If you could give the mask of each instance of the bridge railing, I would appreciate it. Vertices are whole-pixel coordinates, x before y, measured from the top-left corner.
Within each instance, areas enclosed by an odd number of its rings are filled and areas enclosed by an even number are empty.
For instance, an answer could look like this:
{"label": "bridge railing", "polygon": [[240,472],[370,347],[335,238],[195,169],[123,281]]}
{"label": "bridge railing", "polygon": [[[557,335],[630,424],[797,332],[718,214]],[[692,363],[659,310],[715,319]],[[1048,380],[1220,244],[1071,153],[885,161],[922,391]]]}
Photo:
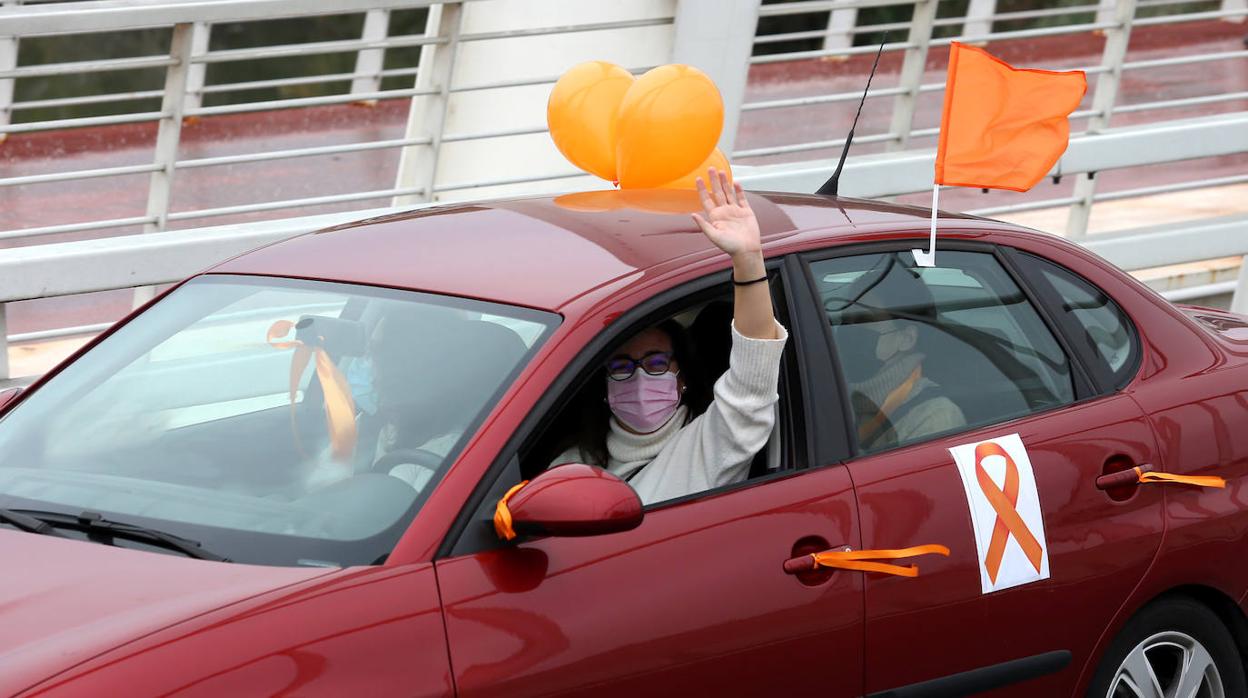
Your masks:
{"label": "bridge railing", "polygon": [[[558,76],[452,84],[450,59],[428,61],[428,65],[382,70],[380,54],[387,49],[411,47],[445,47],[448,58],[472,42],[671,25],[674,17],[670,16],[469,33],[460,32],[462,5],[472,1],[436,2],[429,0],[299,0],[221,1],[160,4],[109,0],[102,2],[7,6],[0,11],[0,35],[17,46],[24,37],[171,28],[169,54],[34,65],[16,65],[17,50],[12,50],[7,65],[0,63],[0,82],[11,94],[13,82],[73,74],[165,69],[164,89],[0,104],[0,112],[19,114],[27,109],[109,103],[123,105],[159,97],[160,109],[50,120],[0,124],[0,138],[14,134],[151,122],[159,123],[152,163],[35,174],[0,178],[0,188],[150,174],[146,212],[140,215],[0,231],[1,240],[142,226],[144,233],[164,230],[184,221],[199,224],[206,219],[331,204],[383,202],[399,196],[431,201],[441,189],[433,179],[440,148],[446,144],[546,132],[541,127],[512,127],[502,118],[502,127],[470,132],[444,132],[439,119],[424,119],[424,128],[398,138],[187,159],[178,152],[183,124],[191,120],[238,114],[426,97],[433,111],[445,110],[449,95],[553,83]],[[370,151],[406,149],[405,158],[419,164],[420,176],[389,188],[226,206],[170,210],[176,171]],[[323,41],[222,50],[208,50],[212,23],[364,12],[364,36],[357,40]],[[356,72],[204,85],[205,66],[229,62],[257,61],[345,52],[356,53]],[[342,83],[348,79],[350,88],[337,94],[203,106],[202,99],[210,94],[297,85]],[[390,10],[429,9],[425,33],[389,37],[385,31]],[[380,90],[380,80],[389,77],[413,77],[413,87]],[[493,182],[476,180],[467,186],[481,186]],[[526,183],[530,178],[520,177],[506,183]],[[581,176],[565,164],[569,176]],[[632,66],[638,73],[652,66]],[[548,173],[535,179],[553,179]]]}
{"label": "bridge railing", "polygon": [[[934,146],[939,124],[916,127],[915,114],[919,97],[944,92],[943,74],[937,81],[924,81],[930,51],[958,41],[972,44],[1076,35],[1090,41],[1104,37],[1100,64],[1069,67],[1084,70],[1089,76],[1091,104],[1072,114],[1072,134],[1098,133],[1109,127],[1113,115],[1130,115],[1132,123],[1166,119],[1176,109],[1226,104],[1248,109],[1248,91],[1221,92],[1128,104],[1118,103],[1121,81],[1137,71],[1150,71],[1184,65],[1207,65],[1210,71],[1239,70],[1248,73],[1248,48],[1143,60],[1126,60],[1130,39],[1134,28],[1225,20],[1243,23],[1248,14],[1244,0],[1203,3],[1217,9],[1184,11],[1193,4],[1167,0],[1127,0],[1014,12],[996,13],[994,0],[972,0],[965,16],[937,18],[938,0],[903,2],[896,0],[800,0],[762,5],[759,17],[828,13],[828,28],[818,31],[759,34],[755,45],[772,46],[823,37],[823,48],[767,53],[751,57],[752,66],[815,59],[844,59],[854,55],[874,54],[879,45],[852,46],[852,38],[857,34],[889,32],[882,49],[885,54],[902,53],[901,68],[895,77],[884,75],[867,94],[868,101],[891,100],[891,117],[886,130],[863,129],[855,138],[856,147],[879,142],[889,151]],[[1094,177],[1080,178],[1069,196],[993,206],[973,211],[986,216],[1060,207],[1069,209],[1065,235],[1078,240],[1086,236],[1093,203],[1200,188],[1248,182],[1248,174],[1179,182],[1131,190],[1098,193]],[[750,163],[769,156],[802,157],[843,147],[844,134],[827,139],[780,143],[733,150],[733,162]],[[808,108],[839,103],[854,106],[863,97],[861,87],[847,91],[745,102],[739,107],[745,113]],[[855,24],[850,18],[863,8],[914,6],[909,22]],[[994,31],[994,25],[1044,17],[1069,21],[1056,26]],[[959,30],[957,36],[935,36],[943,28]],[[1138,16],[1145,12],[1163,12],[1154,16]]]}
{"label": "bridge railing", "polygon": [[[168,232],[151,236],[126,236],[34,246],[0,251],[0,303],[169,283],[255,247],[306,232],[360,218],[412,209],[407,206]],[[1235,114],[1124,128],[1074,137],[1064,161],[1070,172],[1144,166],[1186,157],[1211,157],[1248,150],[1248,114]],[[1182,226],[1169,225],[1091,236],[1083,244],[1124,269],[1135,270],[1220,257],[1248,255],[1248,214],[1196,221]],[[930,151],[874,154],[847,162],[842,188],[846,196],[877,198],[925,190],[931,184],[920,174],[931,169],[935,155]],[[783,164],[751,168],[738,178],[752,190],[811,191],[824,181],[833,163],[827,160],[798,167]],[[1248,274],[1235,281],[1175,290],[1162,294],[1177,301],[1233,292],[1232,308],[1248,313]],[[107,324],[10,336],[9,341],[32,341],[101,331]]]}
{"label": "bridge railing", "polygon": [[[157,123],[158,130],[151,162],[0,177],[0,189],[148,175],[146,210],[125,216],[0,229],[0,240],[65,234],[147,232],[205,224],[212,219],[264,213],[280,215],[311,206],[375,206],[389,199],[406,202],[469,197],[476,194],[591,184],[544,143],[542,162],[476,170],[489,176],[451,177],[440,164],[442,153],[456,144],[486,141],[493,147],[545,139],[544,115],[526,107],[524,114],[498,116],[487,129],[447,130],[446,108],[453,99],[473,92],[504,98],[502,91],[517,88],[548,89],[558,73],[534,74],[486,80],[465,80],[454,58],[471,45],[515,39],[593,34],[602,39],[604,53],[630,30],[649,28],[667,31],[665,52],[698,63],[722,63],[721,54],[742,55],[744,62],[717,70],[720,84],[741,83],[749,66],[873,53],[875,46],[830,45],[819,50],[764,53],[708,42],[682,46],[677,20],[682,8],[708,4],[709,0],[670,0],[655,10],[623,15],[600,9],[585,13],[586,21],[488,31],[464,31],[465,0],[450,2],[383,0],[225,0],[172,3],[115,0],[57,3],[0,1],[0,139],[10,135],[137,123]],[[1125,60],[1132,27],[1248,17],[1242,0],[1220,0],[1225,9],[1136,18],[1138,7],[1191,6],[1166,0],[1118,0],[1114,3],[999,13],[982,1],[972,3],[965,17],[937,17],[938,0],[805,0],[758,5],[759,0],[720,0],[713,9],[733,4],[743,16],[771,17],[826,12],[833,20],[872,6],[914,7],[910,21],[850,27],[850,35],[890,30],[901,40],[889,40],[884,51],[904,54],[897,76],[882,75],[867,99],[892,101],[887,130],[863,129],[856,141],[860,148],[883,142],[889,151],[931,146],[937,126],[914,127],[918,98],[944,91],[943,80],[924,81],[929,51],[954,41],[981,42],[1034,39],[1063,35],[1106,36],[1101,63],[1082,67],[1095,80],[1091,106],[1075,112],[1076,132],[1097,133],[1117,114],[1156,116],[1177,108],[1248,102],[1248,91],[1190,96],[1129,105],[1116,104],[1120,79],[1136,71],[1199,63],[1214,69],[1243,69],[1248,49],[1133,61]],[[390,138],[203,157],[185,157],[180,146],[184,122],[231,115],[384,101],[411,100],[414,104],[406,130]],[[402,162],[390,188],[353,189],[290,199],[271,199],[239,204],[172,207],[177,173],[240,165],[369,152],[402,151]],[[168,28],[168,54],[21,66],[22,38]],[[361,38],[214,50],[209,47],[214,25],[313,15],[363,15]],[[13,101],[14,82],[66,75],[164,69],[163,89]],[[355,55],[353,72],[210,84],[204,81],[207,66],[342,53]],[[829,133],[830,138],[731,149],[733,161],[747,164],[822,157],[843,144],[843,133]],[[852,107],[862,93],[854,89],[792,98],[729,102],[730,124],[742,116],[840,103]],[[1080,182],[1072,196],[989,209],[1001,213],[1059,206],[1072,207],[1066,234],[1077,239],[1085,234],[1089,209],[1098,198],[1095,181]],[[120,113],[37,121],[19,118],[33,109],[108,104]],[[335,87],[335,94],[246,102],[246,91],[300,85]],[[397,10],[426,9],[424,33],[389,35],[390,14]],[[993,25],[1028,19],[1083,16],[1095,21],[1021,30],[992,31]],[[383,69],[383,56],[388,49],[420,47],[423,58],[413,65]],[[750,35],[753,49],[790,43],[812,32]],[[411,87],[380,89],[384,78],[411,78]],[[668,58],[626,65],[639,73]],[[205,97],[224,95],[235,101],[204,106]],[[962,28],[959,36],[934,36],[943,27]],[[159,108],[126,110],[158,99]],[[1248,182],[1248,174],[1216,183]],[[606,0],[591,0],[581,5],[613,5]]]}
{"label": "bridge railing", "polygon": [[[601,186],[568,165],[550,144],[544,124],[544,96],[566,65],[591,58],[611,59],[637,73],[673,59],[702,67],[714,77],[725,95],[727,128],[720,144],[741,167],[742,180],[756,188],[810,191],[827,175],[827,158],[843,144],[841,135],[818,141],[765,143],[736,148],[739,120],[824,108],[837,104],[853,109],[862,88],[778,99],[746,99],[748,77],[774,63],[862,57],[878,47],[853,45],[852,37],[889,30],[885,52],[901,55],[895,72],[881,71],[867,105],[890,101],[886,130],[861,129],[856,144],[886,152],[852,157],[842,190],[857,196],[892,196],[930,189],[933,127],[915,124],[919,100],[938,97],[945,85],[925,70],[933,52],[955,40],[979,43],[1074,35],[1104,41],[1100,63],[1084,66],[1092,86],[1090,104],[1076,113],[1072,146],[1054,174],[1079,176],[1072,194],[1054,199],[1009,202],[971,211],[991,216],[1058,207],[1069,208],[1066,235],[1082,239],[1093,203],[1248,182],[1246,174],[1198,178],[1099,192],[1093,173],[1247,152],[1248,92],[1221,92],[1123,105],[1118,98],[1124,74],[1187,64],[1248,71],[1248,50],[1221,50],[1159,58],[1127,59],[1132,29],[1248,18],[1245,0],[1213,0],[1194,13],[1189,3],[1130,0],[1021,12],[996,12],[994,0],[972,0],[964,17],[941,17],[935,0],[808,0],[762,4],[761,0],[654,0],[642,3],[583,0],[577,3],[398,0],[102,0],[85,2],[0,1],[0,141],[9,136],[144,123],[157,125],[151,161],[113,166],[0,174],[0,195],[19,196],[30,187],[80,184],[92,180],[146,177],[145,207],[132,213],[6,228],[0,223],[0,244],[21,244],[21,249],[0,250],[0,380],[7,376],[3,302],[101,290],[98,278],[54,261],[107,250],[137,264],[129,276],[108,277],[107,289],[160,284],[217,260],[222,250],[307,229],[328,219],[314,217],[201,228],[206,224],[252,217],[280,217],[304,210],[357,209],[331,218],[360,216],[359,208]],[[348,180],[331,193],[239,203],[173,206],[179,173],[379,151],[401,154],[390,186],[361,188]],[[183,141],[184,125],[247,113],[261,115],[339,105],[408,104],[407,122],[372,140],[205,155],[191,154]],[[213,49],[212,30],[225,24],[314,15],[353,15],[362,21],[359,39]],[[22,42],[32,38],[140,30],[168,31],[167,53],[45,64],[23,62]],[[13,101],[14,83],[73,74],[163,70],[161,89]],[[345,72],[222,83],[209,80],[208,66],[346,53],[355,67]],[[756,20],[826,12],[828,25],[818,30],[772,35],[751,30]],[[334,87],[330,94],[247,102],[248,91],[295,86]],[[846,18],[880,6],[913,7],[908,21],[866,25]],[[28,121],[34,109],[109,105],[118,113]],[[1241,108],[1217,122],[1169,121],[1177,108]],[[1195,234],[1160,265],[1225,250],[1226,245],[1201,246]],[[424,10],[423,32],[391,34],[395,12]],[[99,330],[91,325],[13,336],[8,341],[27,341]],[[385,68],[387,50],[417,47],[421,56],[409,65]],[[1072,24],[996,31],[1019,20],[1075,18]],[[149,239],[96,239],[40,244],[41,240],[136,233],[159,233]],[[818,50],[773,51],[789,42],[822,37]],[[1208,230],[1207,220],[1169,227],[1172,234]],[[411,80],[406,87],[383,89],[385,79]],[[499,153],[496,162],[480,165],[482,152]],[[189,242],[216,238],[224,247]],[[1175,239],[1152,230],[1159,244]],[[1101,235],[1086,240],[1097,250]]]}

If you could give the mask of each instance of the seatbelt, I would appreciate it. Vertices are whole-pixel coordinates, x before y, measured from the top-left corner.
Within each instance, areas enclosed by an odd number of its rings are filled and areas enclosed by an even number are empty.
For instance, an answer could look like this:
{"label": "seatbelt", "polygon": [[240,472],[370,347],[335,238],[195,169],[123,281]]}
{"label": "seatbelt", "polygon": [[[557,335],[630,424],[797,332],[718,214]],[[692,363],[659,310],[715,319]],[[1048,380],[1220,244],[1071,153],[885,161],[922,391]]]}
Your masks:
{"label": "seatbelt", "polygon": [[916,385],[922,377],[921,366],[916,366],[912,373],[901,385],[889,392],[879,409],[868,421],[860,425],[858,429],[859,444],[867,443],[875,437],[877,433],[894,411],[908,399]]}
{"label": "seatbelt", "polygon": [[348,382],[322,346],[312,347],[299,340],[275,341],[289,334],[294,328],[294,322],[281,319],[270,326],[266,338],[269,344],[276,349],[294,349],[291,365],[289,383],[289,395],[292,431],[297,449],[302,452],[296,422],[296,397],[300,380],[310,360],[315,356],[316,375],[323,394],[332,456],[338,462],[345,463],[350,461],[357,441],[354,404]]}

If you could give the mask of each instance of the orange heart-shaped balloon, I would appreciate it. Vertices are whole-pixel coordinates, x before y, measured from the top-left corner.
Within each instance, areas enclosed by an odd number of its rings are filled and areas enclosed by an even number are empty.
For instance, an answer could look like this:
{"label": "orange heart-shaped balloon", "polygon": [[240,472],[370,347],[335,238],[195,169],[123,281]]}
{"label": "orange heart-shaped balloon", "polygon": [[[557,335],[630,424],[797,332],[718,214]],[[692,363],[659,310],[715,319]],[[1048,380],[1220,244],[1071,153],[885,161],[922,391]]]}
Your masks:
{"label": "orange heart-shaped balloon", "polygon": [[707,179],[708,169],[712,167],[727,174],[731,184],[734,180],[728,159],[717,147],[701,164],[685,175],[660,187],[666,189],[696,189],[696,180],[701,177],[709,188],[710,183]]}
{"label": "orange heart-shaped balloon", "polygon": [[550,134],[556,146],[565,157],[576,166],[608,181],[617,181],[617,128],[620,105],[627,91],[635,81],[631,73],[616,65],[602,61],[592,61],[574,66],[563,74],[552,89],[547,106],[547,117]]}
{"label": "orange heart-shaped balloon", "polygon": [[716,147],[723,125],[723,100],[713,81],[703,72],[690,66],[675,64],[652,69],[637,79],[627,91],[619,108],[616,156],[618,180],[622,188],[643,188],[658,187],[686,175],[706,159]]}

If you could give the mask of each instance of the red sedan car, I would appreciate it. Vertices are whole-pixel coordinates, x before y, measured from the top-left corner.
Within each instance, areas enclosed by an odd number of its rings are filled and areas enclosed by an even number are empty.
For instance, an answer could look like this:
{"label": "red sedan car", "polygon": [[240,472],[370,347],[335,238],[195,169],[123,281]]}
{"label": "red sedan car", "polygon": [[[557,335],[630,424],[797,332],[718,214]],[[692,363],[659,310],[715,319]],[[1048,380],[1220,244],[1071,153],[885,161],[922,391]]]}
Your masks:
{"label": "red sedan car", "polygon": [[[180,695],[771,695],[804,691],[823,696],[1244,696],[1248,630],[1248,319],[1213,309],[1175,307],[1103,260],[1061,239],[978,218],[944,215],[935,268],[915,267],[910,251],[926,238],[927,211],[870,202],[790,194],[749,194],[761,224],[777,319],[787,328],[774,432],[743,481],[644,506],[625,482],[589,465],[547,466],[603,406],[603,367],[613,347],[639,329],[670,319],[687,329],[700,368],[711,378],[726,367],[731,296],[727,261],[688,220],[697,203],[668,192],[540,199],[432,208],[310,234],[251,252],[186,281],[112,329],[26,391],[3,394],[0,409],[0,694],[29,696]],[[890,380],[880,363],[905,356]]]}

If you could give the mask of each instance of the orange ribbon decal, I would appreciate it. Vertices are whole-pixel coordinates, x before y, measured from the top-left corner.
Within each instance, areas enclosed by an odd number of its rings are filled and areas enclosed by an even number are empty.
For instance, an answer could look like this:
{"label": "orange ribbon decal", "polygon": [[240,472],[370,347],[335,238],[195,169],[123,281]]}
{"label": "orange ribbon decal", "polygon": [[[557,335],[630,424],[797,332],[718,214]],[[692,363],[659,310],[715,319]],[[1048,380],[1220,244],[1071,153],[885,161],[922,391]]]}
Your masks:
{"label": "orange ribbon decal", "polygon": [[514,539],[517,535],[512,527],[512,517],[508,505],[510,498],[530,481],[526,480],[510,488],[498,502],[493,519],[495,531],[500,538],[506,541]]}
{"label": "orange ribbon decal", "polygon": [[[289,334],[294,327],[294,323],[286,319],[273,323],[267,333],[267,342],[276,349],[294,349],[289,378],[289,396],[291,407],[292,429],[295,429],[295,400],[302,375],[314,354],[316,359],[316,373],[323,395],[333,458],[340,462],[346,462],[351,458],[357,439],[355,409],[348,382],[323,347],[311,347],[299,340],[280,342],[276,340]],[[295,435],[298,447],[298,434],[296,430]]]}
{"label": "orange ribbon decal", "polygon": [[[1040,574],[1043,557],[1043,548],[1029,529],[1016,508],[1019,494],[1020,478],[1017,466],[1005,449],[993,442],[985,442],[978,445],[975,450],[976,477],[984,496],[997,514],[994,528],[984,563],[989,578],[995,585],[1009,537],[1011,533],[1036,571]],[[1005,487],[1000,489],[982,466],[983,460],[993,455],[1003,457],[1006,464]]]}
{"label": "orange ribbon decal", "polygon": [[907,577],[916,577],[920,569],[915,565],[904,566],[870,561],[873,560],[906,558],[929,554],[949,556],[950,552],[948,548],[942,545],[923,545],[904,549],[892,550],[830,551],[811,554],[816,568],[821,567],[835,568],[869,572],[875,572]]}
{"label": "orange ribbon decal", "polygon": [[1140,483],[1162,483],[1185,484],[1202,487],[1217,488],[1225,488],[1226,484],[1224,478],[1217,476],[1192,476],[1153,472],[1144,472],[1138,466],[1134,469],[1137,474]]}

